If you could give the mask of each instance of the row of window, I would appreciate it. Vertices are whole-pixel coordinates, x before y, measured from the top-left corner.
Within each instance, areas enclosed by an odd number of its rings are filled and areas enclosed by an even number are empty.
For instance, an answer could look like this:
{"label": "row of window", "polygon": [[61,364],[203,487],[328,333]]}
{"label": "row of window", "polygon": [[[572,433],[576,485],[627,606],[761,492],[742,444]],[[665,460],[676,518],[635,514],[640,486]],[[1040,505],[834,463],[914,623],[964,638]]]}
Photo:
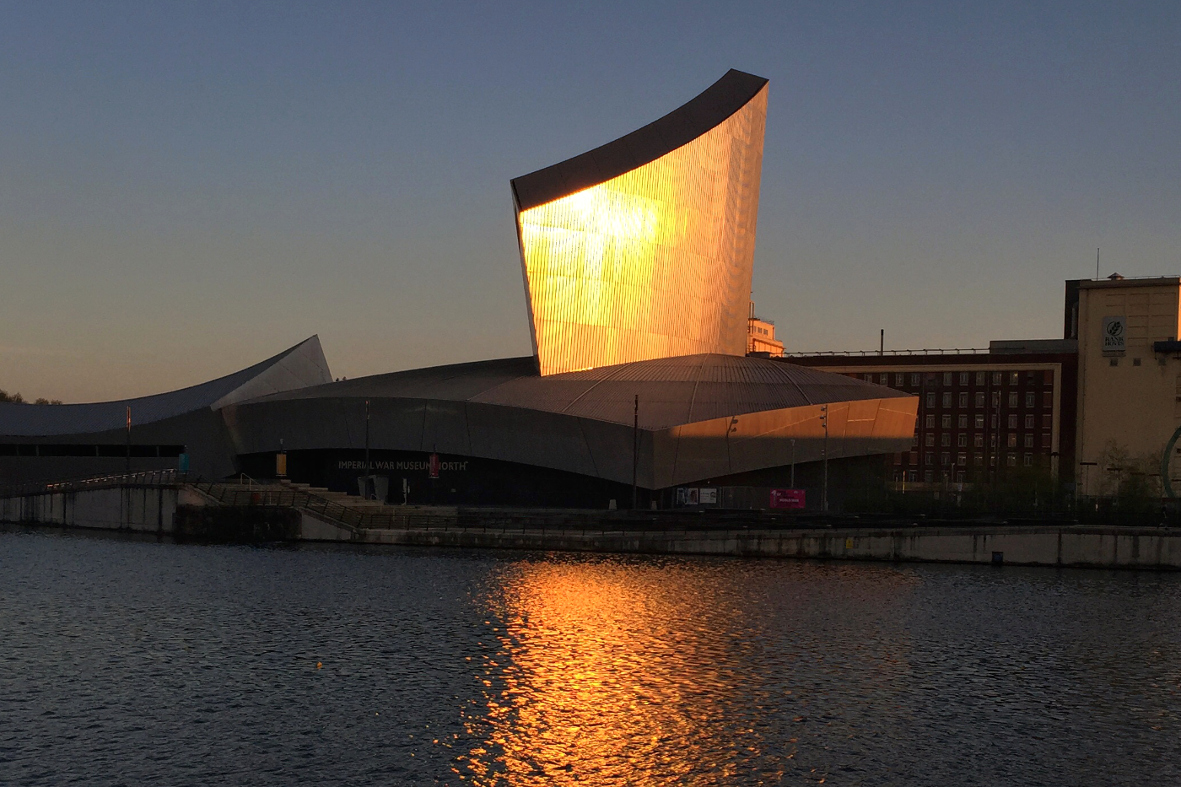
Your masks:
{"label": "row of window", "polygon": [[[948,469],[940,471],[938,477],[935,470],[929,469],[921,471],[922,480],[928,483],[945,480],[950,480],[954,477],[955,482],[966,482],[968,473],[962,469],[958,469],[949,466]],[[895,470],[893,479],[897,482],[901,481],[916,482],[920,480],[920,470]],[[1016,467],[1018,463],[1018,456],[1010,454],[1006,458],[1005,464],[1009,467]],[[1030,454],[1024,454],[1022,465],[1029,467],[1035,464],[1035,457]]]}
{"label": "row of window", "polygon": [[[944,392],[941,397],[942,407],[949,410],[958,403],[958,408],[966,410],[969,406],[969,392],[959,392],[958,397],[954,397],[952,392]],[[1024,396],[1024,407],[1028,409],[1037,408],[1037,395],[1033,392],[1026,392]],[[1048,409],[1053,408],[1053,391],[1043,391],[1041,399],[1041,407]],[[1013,391],[1008,394],[1007,398],[1008,408],[1013,409],[1018,408],[1020,400],[1018,392]],[[926,409],[934,409],[938,400],[935,392],[927,391],[925,398]],[[985,406],[985,392],[976,392],[972,399],[975,408],[979,409]],[[999,408],[1002,400],[1000,392],[992,392],[991,407]]]}
{"label": "row of window", "polygon": [[[907,465],[916,467],[920,465],[920,453],[911,451],[907,454],[895,454],[895,465]],[[953,455],[949,452],[938,453],[939,466],[948,467],[953,466]],[[968,467],[968,452],[960,452],[954,456],[954,466],[959,467]],[[978,467],[983,467],[985,463],[985,455],[980,452],[972,453],[972,465]],[[922,455],[923,464],[927,466],[935,466],[936,454],[928,452]],[[1033,466],[1035,459],[1035,454],[1026,451],[1023,455],[1023,466]],[[1005,458],[1006,465],[1012,467],[1016,466],[1018,454],[1014,453],[1006,453]],[[991,454],[988,458],[988,465],[995,467],[998,457]]]}
{"label": "row of window", "polygon": [[[972,416],[972,427],[976,429],[984,429],[986,420],[984,413],[977,413]],[[969,415],[961,412],[956,419],[956,429],[969,429]],[[1015,413],[1009,413],[1007,417],[1007,429],[1019,429],[1020,416]],[[1027,413],[1024,417],[1024,429],[1037,429],[1037,416]],[[926,430],[936,429],[936,415],[929,413],[924,416],[923,425]],[[942,429],[951,429],[953,425],[951,414],[941,414],[939,424]],[[1046,429],[1052,429],[1053,423],[1053,414],[1042,414],[1041,419],[1041,428]],[[991,425],[994,430],[998,427],[998,415],[992,414]]]}
{"label": "row of window", "polygon": [[[1021,436],[1024,448],[1035,448],[1035,436],[1032,432]],[[1041,444],[1042,448],[1053,448],[1052,435],[1049,431],[1042,434]],[[1006,445],[1010,448],[1017,448],[1019,436],[1014,433],[1008,433],[1006,437]],[[973,446],[979,448],[984,447],[984,434],[978,433],[972,436]],[[945,432],[940,435],[940,445],[944,447],[950,447],[952,435]],[[936,434],[928,433],[924,437],[923,442],[925,447],[934,447]],[[962,433],[956,436],[958,447],[968,447],[968,435]],[[997,448],[997,434],[989,435],[989,448]]]}
{"label": "row of window", "polygon": [[[910,387],[919,387],[923,385],[925,375],[927,387],[942,384],[943,388],[955,385],[958,376],[958,386],[969,386],[973,378],[975,386],[984,386],[988,381],[988,375],[991,374],[991,385],[996,388],[1006,384],[1010,386],[1020,385],[1022,373],[1017,371],[1003,372],[990,372],[980,371],[972,372],[963,371],[959,372],[929,372],[893,373],[893,387],[900,388],[904,386],[908,375]],[[1053,386],[1054,370],[1028,370],[1024,372],[1026,385],[1036,385],[1040,380],[1044,385]],[[891,373],[881,372],[879,373],[864,373],[861,377],[866,381],[886,385],[890,384]],[[858,377],[857,373],[849,376]]]}

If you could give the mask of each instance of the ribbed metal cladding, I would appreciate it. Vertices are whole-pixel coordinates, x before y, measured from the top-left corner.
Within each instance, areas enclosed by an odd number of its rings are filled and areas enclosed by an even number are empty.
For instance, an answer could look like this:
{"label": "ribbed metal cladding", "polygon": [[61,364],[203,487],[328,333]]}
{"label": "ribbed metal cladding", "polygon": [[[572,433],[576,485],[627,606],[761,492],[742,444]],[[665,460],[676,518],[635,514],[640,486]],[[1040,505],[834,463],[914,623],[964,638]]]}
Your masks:
{"label": "ribbed metal cladding", "polygon": [[[555,164],[552,181],[578,183],[580,189],[544,203],[523,208],[521,195],[542,193],[546,170],[514,183],[519,238],[535,353],[542,376],[649,359],[705,353],[745,354],[747,312],[754,252],[767,94],[766,80],[733,71],[696,99],[648,127],[577,160],[577,177]],[[602,161],[607,173],[630,145],[636,159],[650,161],[584,188],[593,161]],[[662,139],[680,140],[699,130],[690,140],[654,158],[638,152]]]}

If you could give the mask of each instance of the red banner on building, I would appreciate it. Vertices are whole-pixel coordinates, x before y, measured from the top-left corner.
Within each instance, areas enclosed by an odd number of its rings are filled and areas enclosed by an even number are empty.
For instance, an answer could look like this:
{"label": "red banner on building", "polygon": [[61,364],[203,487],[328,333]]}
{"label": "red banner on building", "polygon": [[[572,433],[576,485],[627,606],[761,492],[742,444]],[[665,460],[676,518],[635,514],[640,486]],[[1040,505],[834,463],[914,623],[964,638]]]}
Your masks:
{"label": "red banner on building", "polygon": [[440,462],[438,454],[432,453],[429,458],[429,478],[434,479],[438,479],[440,474]]}
{"label": "red banner on building", "polygon": [[777,509],[805,509],[805,490],[801,489],[772,489],[770,495],[770,507]]}

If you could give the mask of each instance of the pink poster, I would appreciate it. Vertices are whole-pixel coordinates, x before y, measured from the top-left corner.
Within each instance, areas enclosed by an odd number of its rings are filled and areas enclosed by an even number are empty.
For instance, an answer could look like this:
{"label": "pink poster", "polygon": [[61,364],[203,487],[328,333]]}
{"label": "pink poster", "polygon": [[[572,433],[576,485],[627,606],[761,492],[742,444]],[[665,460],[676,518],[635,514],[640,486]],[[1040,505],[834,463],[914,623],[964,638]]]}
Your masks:
{"label": "pink poster", "polygon": [[770,507],[780,509],[801,509],[805,508],[805,490],[801,489],[772,489],[770,496]]}

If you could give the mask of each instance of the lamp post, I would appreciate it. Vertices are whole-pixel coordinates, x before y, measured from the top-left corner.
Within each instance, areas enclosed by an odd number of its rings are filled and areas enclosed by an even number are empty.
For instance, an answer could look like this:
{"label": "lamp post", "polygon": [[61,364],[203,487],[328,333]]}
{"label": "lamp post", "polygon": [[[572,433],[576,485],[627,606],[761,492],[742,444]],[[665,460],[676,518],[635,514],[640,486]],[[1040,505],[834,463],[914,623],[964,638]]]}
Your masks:
{"label": "lamp post", "polygon": [[790,485],[792,489],[795,489],[795,467],[796,455],[795,451],[796,441],[794,438],[790,440],[791,446],[791,466]]}
{"label": "lamp post", "polygon": [[633,473],[632,496],[632,510],[638,509],[638,446],[639,442],[638,431],[638,395],[636,393],[634,403],[633,438]]}
{"label": "lamp post", "polygon": [[126,408],[126,430],[125,453],[125,475],[130,476],[131,471],[130,468],[131,430],[131,409],[129,404]]}
{"label": "lamp post", "polygon": [[376,496],[371,491],[370,487],[371,483],[370,440],[370,399],[365,399],[365,438],[364,499],[368,500]]}
{"label": "lamp post", "polygon": [[822,512],[828,513],[828,453],[827,449],[828,445],[829,428],[828,421],[828,404],[821,405],[820,421],[824,429],[824,439],[822,452],[823,456],[823,476],[822,499]]}

